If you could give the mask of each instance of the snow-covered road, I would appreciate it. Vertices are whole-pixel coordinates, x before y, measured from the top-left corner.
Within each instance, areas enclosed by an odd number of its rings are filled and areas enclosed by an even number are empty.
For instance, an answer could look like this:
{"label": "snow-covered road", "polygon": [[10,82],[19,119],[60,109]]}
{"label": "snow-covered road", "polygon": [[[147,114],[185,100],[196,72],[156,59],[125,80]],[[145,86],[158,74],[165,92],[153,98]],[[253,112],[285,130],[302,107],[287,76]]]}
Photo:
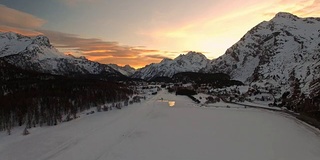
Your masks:
{"label": "snow-covered road", "polygon": [[[23,137],[20,132],[10,136],[0,133],[0,160],[110,160],[162,160],[166,159],[179,160],[200,160],[204,159],[231,160],[299,160],[303,159],[314,160],[320,159],[320,137],[318,131],[289,116],[276,112],[256,109],[212,108],[197,107],[188,97],[170,94],[162,90],[159,94],[141,103],[132,105],[122,109],[109,112],[102,112],[82,117],[76,120],[51,127],[36,128],[31,130],[31,134]],[[169,107],[167,102],[158,101],[162,99],[175,101],[175,107]]]}

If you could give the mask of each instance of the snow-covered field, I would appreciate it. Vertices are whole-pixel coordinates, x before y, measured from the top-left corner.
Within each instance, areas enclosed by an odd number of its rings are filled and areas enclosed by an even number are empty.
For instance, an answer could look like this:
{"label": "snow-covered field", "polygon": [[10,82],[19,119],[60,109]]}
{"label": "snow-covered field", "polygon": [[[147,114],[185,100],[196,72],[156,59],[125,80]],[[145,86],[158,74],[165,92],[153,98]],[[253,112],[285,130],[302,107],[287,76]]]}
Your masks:
{"label": "snow-covered field", "polygon": [[[161,90],[157,95],[141,103],[131,105],[120,110],[113,110],[109,112],[101,112],[90,115],[83,115],[79,119],[51,127],[34,128],[30,130],[31,134],[27,136],[22,136],[18,128],[13,131],[13,135],[7,136],[4,132],[0,132],[0,160],[126,160],[200,160],[204,159],[231,160],[320,160],[320,132],[313,128],[287,115],[277,112],[247,108],[231,108],[199,107],[186,96],[176,96]],[[175,102],[173,107],[168,106],[169,101],[171,105]]]}

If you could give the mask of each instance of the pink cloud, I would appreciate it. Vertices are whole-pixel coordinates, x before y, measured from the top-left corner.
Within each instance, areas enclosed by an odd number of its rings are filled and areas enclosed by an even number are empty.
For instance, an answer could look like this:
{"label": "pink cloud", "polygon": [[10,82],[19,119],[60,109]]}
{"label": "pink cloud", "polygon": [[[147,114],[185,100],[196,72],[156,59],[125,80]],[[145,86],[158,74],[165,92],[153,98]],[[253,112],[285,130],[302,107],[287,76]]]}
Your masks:
{"label": "pink cloud", "polygon": [[0,26],[0,32],[13,32],[28,36],[34,36],[39,35],[42,33],[32,30],[31,30],[20,28],[12,27],[1,25]]}
{"label": "pink cloud", "polygon": [[0,25],[18,28],[31,29],[38,28],[42,26],[46,21],[44,20],[27,13],[23,12],[10,8],[7,7],[3,5],[0,5]]}
{"label": "pink cloud", "polygon": [[[280,6],[282,6],[283,10],[280,10],[282,11],[289,12],[294,14],[300,17],[318,17],[320,14],[320,0],[293,0],[295,1],[289,0],[280,0],[276,4],[275,3],[273,7]],[[272,11],[274,12],[268,12],[264,13],[265,16],[269,16],[271,17],[275,15],[275,14],[280,11]]]}

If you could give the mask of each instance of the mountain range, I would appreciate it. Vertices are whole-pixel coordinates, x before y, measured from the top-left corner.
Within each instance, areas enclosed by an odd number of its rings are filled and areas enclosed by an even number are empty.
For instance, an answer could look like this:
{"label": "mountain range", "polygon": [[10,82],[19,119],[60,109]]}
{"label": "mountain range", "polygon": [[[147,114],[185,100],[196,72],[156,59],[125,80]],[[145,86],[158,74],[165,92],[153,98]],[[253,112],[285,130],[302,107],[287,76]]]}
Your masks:
{"label": "mountain range", "polygon": [[160,63],[153,63],[137,70],[129,66],[121,67],[115,64],[103,64],[91,61],[83,57],[75,57],[70,55],[66,55],[60,52],[51,45],[48,38],[44,36],[29,37],[14,33],[0,33],[0,59],[6,62],[23,69],[58,75],[98,75],[106,78],[123,77],[129,76],[133,78],[138,78],[149,80],[158,77],[173,77],[176,73],[187,72],[218,73],[227,73],[232,79],[241,81],[252,86],[265,87],[270,91],[274,92],[278,95],[282,95],[286,91],[294,92],[294,88],[307,95],[318,95],[320,86],[320,18],[301,18],[289,13],[280,12],[273,18],[269,21],[262,22],[249,31],[235,44],[228,49],[225,54],[216,59],[210,60],[203,54],[196,52],[190,52],[186,54],[182,54],[173,59],[164,58]]}
{"label": "mountain range", "polygon": [[174,59],[170,59],[166,58],[164,59],[159,63],[155,63],[148,65],[145,67],[138,70],[134,73],[132,77],[137,78],[139,78],[149,80],[153,78],[160,77],[171,77],[177,73],[184,72],[198,72],[203,68],[207,67],[208,63],[209,64],[210,60],[206,58],[206,56],[200,53],[190,51],[189,53],[180,55]]}
{"label": "mountain range", "polygon": [[71,55],[66,55],[58,51],[55,47],[51,45],[49,39],[46,37],[41,35],[33,37],[29,37],[14,33],[10,32],[5,33],[0,33],[0,59],[20,68],[27,70],[35,71],[43,73],[48,73],[56,75],[66,75],[70,76],[83,75],[98,75],[102,77],[108,78],[123,77],[123,73],[122,75],[115,66],[111,66],[88,60],[84,57],[75,57]]}
{"label": "mountain range", "polygon": [[131,76],[136,72],[136,71],[137,70],[129,65],[121,66],[116,65],[118,64],[106,64],[115,70],[126,76],[130,77]]}
{"label": "mountain range", "polygon": [[172,77],[175,73],[182,72],[222,73],[229,74],[232,79],[238,80],[251,85],[264,88],[280,97],[284,92],[289,91],[292,93],[297,91],[293,91],[294,85],[298,91],[311,96],[318,95],[320,88],[320,18],[301,18],[289,13],[280,12],[273,18],[269,21],[262,22],[249,31],[235,44],[228,49],[225,54],[216,59],[209,60],[200,53],[190,52],[185,55],[181,55],[172,60],[166,59],[157,64],[152,64],[138,70],[133,76],[137,78],[150,79],[159,76],[165,76]]}

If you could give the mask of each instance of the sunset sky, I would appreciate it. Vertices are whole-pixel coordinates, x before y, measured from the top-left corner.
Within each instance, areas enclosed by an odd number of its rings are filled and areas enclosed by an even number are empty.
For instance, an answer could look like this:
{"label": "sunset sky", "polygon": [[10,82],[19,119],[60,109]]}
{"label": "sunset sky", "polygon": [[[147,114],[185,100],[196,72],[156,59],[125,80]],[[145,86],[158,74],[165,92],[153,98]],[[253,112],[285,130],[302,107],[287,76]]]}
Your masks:
{"label": "sunset sky", "polygon": [[138,68],[153,62],[160,62],[163,57],[173,58],[188,51],[195,51],[202,52],[210,59],[219,57],[231,46],[235,43],[250,29],[262,21],[271,19],[278,12],[289,12],[301,17],[320,17],[320,0],[270,0],[266,1],[256,0],[0,0],[0,31],[12,31],[27,35],[34,35],[43,34],[49,37],[50,41],[62,52],[79,56],[85,56],[89,59],[103,63],[115,63],[121,65],[129,64],[134,67]]}

